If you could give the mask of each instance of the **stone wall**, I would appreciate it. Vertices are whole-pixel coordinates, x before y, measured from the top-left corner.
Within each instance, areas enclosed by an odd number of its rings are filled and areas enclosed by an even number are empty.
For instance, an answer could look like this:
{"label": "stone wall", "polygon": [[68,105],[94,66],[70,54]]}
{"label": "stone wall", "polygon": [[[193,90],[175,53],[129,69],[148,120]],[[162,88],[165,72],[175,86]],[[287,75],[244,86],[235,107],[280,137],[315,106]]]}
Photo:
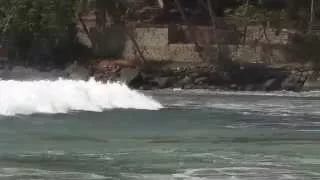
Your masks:
{"label": "stone wall", "polygon": [[247,31],[245,36],[245,40],[246,44],[253,44],[257,43],[268,44],[280,44],[284,45],[289,43],[290,37],[291,32],[289,30],[285,29],[280,30],[272,28],[264,28],[261,26],[249,26],[247,29]]}
{"label": "stone wall", "polygon": [[[168,27],[155,28],[149,27],[147,28],[136,28],[134,32],[136,40],[139,45],[139,47],[143,53],[144,57],[149,60],[162,61],[179,61],[188,62],[201,61],[199,54],[196,50],[194,44],[173,44],[169,43],[169,34]],[[131,40],[127,40],[123,55],[124,59],[135,59],[139,57],[137,51],[134,46],[133,42]]]}
{"label": "stone wall", "polygon": [[190,62],[201,62],[202,60],[198,51],[196,51],[196,48],[194,44],[169,44],[169,60],[175,61]]}
{"label": "stone wall", "polygon": [[[200,44],[203,45],[207,43],[202,37],[208,37],[209,32],[208,28],[201,27],[195,29],[196,35],[197,37],[189,42],[185,42],[187,40],[177,41],[176,37],[173,41],[172,38],[178,36],[178,31],[174,31],[177,35],[174,36],[172,32],[172,26],[168,26],[164,27],[140,27],[135,29],[134,32],[137,42],[144,55],[147,60],[164,61],[191,62],[199,62],[203,61],[193,42],[196,41]],[[287,30],[278,31],[274,29],[264,29],[261,27],[254,26],[248,27],[245,39],[245,44],[236,43],[235,38],[231,38],[230,42],[222,35],[229,36],[231,30],[226,30],[226,33],[219,33],[219,38],[224,40],[223,47],[228,53],[229,58],[235,61],[244,62],[257,63],[261,62],[266,63],[277,63],[286,61],[285,55],[282,47],[289,43],[290,39],[290,32]],[[139,57],[131,41],[127,40],[123,56],[126,59],[135,59]],[[216,46],[212,45],[212,53],[215,53]],[[204,32],[200,33],[202,29]]]}

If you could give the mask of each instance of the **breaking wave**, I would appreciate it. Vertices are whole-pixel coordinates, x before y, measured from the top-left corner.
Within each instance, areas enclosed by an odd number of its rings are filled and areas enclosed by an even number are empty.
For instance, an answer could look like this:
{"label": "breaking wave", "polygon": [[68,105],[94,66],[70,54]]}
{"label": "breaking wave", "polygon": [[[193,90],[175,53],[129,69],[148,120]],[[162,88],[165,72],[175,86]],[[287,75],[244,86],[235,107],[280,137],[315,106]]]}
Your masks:
{"label": "breaking wave", "polygon": [[118,83],[106,83],[98,82],[92,79],[88,81],[80,81],[59,79],[54,81],[45,80],[35,81],[30,81],[0,80],[0,115],[9,116],[20,115],[28,115],[36,113],[52,114],[61,113],[67,113],[71,111],[86,111],[101,112],[110,109],[132,109],[155,110],[162,108],[161,104],[151,98],[146,96],[139,92],[132,90],[124,84]]}

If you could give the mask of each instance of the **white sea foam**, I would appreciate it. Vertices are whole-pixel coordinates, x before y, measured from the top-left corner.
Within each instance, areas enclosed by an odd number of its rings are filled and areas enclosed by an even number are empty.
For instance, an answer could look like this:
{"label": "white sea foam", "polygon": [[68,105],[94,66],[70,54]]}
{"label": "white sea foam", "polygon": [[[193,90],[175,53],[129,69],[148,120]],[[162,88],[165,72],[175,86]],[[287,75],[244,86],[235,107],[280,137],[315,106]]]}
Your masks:
{"label": "white sea foam", "polygon": [[66,113],[72,111],[87,111],[100,112],[109,109],[113,109],[117,108],[122,109],[134,109],[157,110],[163,107],[161,104],[151,98],[129,88],[125,85],[120,83],[105,83],[98,82],[92,79],[88,81],[80,81],[59,79],[54,81],[45,80],[35,81],[18,81],[12,80],[8,81],[0,80],[0,115],[11,116],[19,114],[27,115],[37,113],[55,114],[56,113]]}

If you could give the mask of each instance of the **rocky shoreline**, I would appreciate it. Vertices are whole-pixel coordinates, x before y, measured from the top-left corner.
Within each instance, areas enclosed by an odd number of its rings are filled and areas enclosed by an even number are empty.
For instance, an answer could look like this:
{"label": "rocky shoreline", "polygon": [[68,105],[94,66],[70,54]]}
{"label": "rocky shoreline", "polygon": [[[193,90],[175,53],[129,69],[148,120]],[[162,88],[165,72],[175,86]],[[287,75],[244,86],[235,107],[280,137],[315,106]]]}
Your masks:
{"label": "rocky shoreline", "polygon": [[315,90],[320,89],[320,81],[318,82],[319,73],[311,69],[302,67],[291,68],[285,67],[270,67],[262,64],[234,65],[225,70],[218,70],[215,66],[207,64],[199,64],[197,65],[163,67],[149,67],[144,69],[124,68],[117,72],[111,74],[103,73],[93,73],[94,77],[98,80],[104,81],[108,81],[112,80],[117,81],[123,81],[130,85],[133,88],[141,90],[148,90],[172,88],[187,89],[200,89],[223,90],[246,91],[277,91],[281,90],[294,91]]}
{"label": "rocky shoreline", "polygon": [[119,81],[124,82],[132,88],[142,90],[169,89],[177,88],[182,89],[199,89],[222,90],[245,91],[278,91],[282,90],[293,91],[301,91],[320,90],[320,72],[302,66],[290,67],[273,67],[262,64],[250,64],[242,65],[238,64],[228,67],[228,69],[220,70],[213,65],[209,64],[161,65],[153,65],[142,68],[132,67],[123,67],[115,71],[103,71],[75,64],[73,64],[62,70],[55,69],[48,71],[41,71],[30,68],[20,67],[15,67],[10,70],[0,70],[0,79],[36,80],[45,79],[55,79],[59,77],[69,79],[86,80],[92,77],[99,81],[105,82],[112,81]]}

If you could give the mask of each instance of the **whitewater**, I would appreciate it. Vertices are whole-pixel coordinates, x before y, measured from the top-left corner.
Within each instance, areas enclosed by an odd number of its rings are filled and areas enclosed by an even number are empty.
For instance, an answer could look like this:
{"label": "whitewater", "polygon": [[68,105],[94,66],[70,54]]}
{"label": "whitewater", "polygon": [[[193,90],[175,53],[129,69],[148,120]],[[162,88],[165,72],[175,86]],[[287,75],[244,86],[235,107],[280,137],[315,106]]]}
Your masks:
{"label": "whitewater", "polygon": [[157,110],[163,107],[161,104],[153,99],[137,91],[131,89],[122,83],[104,83],[96,81],[93,78],[88,81],[59,79],[57,80],[19,81],[15,80],[0,80],[0,115],[6,116],[23,115],[28,115],[37,113],[46,114],[68,113],[74,111],[85,111],[100,112],[111,109],[130,109]]}

